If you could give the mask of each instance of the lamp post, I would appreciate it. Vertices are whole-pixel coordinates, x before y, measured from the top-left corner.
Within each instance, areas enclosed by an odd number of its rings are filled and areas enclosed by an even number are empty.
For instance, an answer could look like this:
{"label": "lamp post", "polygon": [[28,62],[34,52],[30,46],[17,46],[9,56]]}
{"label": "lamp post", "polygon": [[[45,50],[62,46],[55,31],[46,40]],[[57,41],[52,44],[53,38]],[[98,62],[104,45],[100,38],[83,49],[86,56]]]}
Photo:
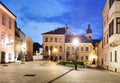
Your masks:
{"label": "lamp post", "polygon": [[76,39],[73,39],[72,44],[74,45],[75,49],[75,70],[77,70],[77,46],[79,43],[78,39],[74,38]]}

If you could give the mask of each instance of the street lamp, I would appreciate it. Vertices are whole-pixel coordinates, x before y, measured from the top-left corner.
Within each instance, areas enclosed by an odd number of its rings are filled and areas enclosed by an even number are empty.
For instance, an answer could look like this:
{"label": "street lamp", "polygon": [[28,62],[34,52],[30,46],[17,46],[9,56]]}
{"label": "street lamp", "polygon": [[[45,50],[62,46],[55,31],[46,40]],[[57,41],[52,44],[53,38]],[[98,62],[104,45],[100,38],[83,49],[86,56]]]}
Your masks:
{"label": "street lamp", "polygon": [[76,37],[74,40],[73,38],[72,44],[74,45],[75,49],[75,70],[77,70],[77,46],[79,43],[78,39]]}

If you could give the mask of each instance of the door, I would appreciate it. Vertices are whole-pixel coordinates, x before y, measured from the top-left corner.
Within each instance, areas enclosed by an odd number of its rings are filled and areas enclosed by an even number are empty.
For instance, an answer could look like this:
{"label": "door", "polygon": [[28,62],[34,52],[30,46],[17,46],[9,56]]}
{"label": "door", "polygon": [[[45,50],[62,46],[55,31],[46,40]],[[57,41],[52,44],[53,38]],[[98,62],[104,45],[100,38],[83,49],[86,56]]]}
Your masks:
{"label": "door", "polygon": [[1,52],[1,63],[4,64],[5,62],[5,52]]}

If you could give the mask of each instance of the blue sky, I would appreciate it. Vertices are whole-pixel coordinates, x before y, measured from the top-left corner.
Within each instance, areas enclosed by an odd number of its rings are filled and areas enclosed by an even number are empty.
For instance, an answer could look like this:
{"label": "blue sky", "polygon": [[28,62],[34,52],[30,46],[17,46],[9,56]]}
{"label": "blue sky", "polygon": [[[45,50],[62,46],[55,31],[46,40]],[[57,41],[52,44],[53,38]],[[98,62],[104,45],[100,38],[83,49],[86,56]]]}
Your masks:
{"label": "blue sky", "polygon": [[42,38],[41,33],[42,33],[55,29],[59,27],[64,27],[67,23],[71,30],[74,34],[82,34],[82,35],[86,33],[86,31],[88,24],[91,24],[91,27],[93,31],[93,37],[94,39],[98,39],[102,38],[102,18],[101,14],[105,4],[106,0],[68,0],[1,0],[17,17],[17,23],[19,28],[27,35],[33,39],[33,41],[38,42],[41,44],[42,44]]}

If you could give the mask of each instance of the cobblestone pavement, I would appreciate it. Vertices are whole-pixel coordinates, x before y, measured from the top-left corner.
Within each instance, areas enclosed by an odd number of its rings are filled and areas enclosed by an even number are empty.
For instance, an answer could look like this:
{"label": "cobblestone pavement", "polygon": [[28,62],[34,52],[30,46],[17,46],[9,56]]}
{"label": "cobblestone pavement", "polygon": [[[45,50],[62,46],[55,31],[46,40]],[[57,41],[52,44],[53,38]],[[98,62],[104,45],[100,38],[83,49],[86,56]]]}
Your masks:
{"label": "cobblestone pavement", "polygon": [[8,64],[8,66],[4,66],[0,65],[0,83],[120,83],[120,74],[108,71],[101,69],[97,69],[81,68],[77,70],[73,70],[73,68],[66,67],[60,66],[53,62],[43,61],[34,61],[30,62],[25,62],[25,64],[16,63]]}

